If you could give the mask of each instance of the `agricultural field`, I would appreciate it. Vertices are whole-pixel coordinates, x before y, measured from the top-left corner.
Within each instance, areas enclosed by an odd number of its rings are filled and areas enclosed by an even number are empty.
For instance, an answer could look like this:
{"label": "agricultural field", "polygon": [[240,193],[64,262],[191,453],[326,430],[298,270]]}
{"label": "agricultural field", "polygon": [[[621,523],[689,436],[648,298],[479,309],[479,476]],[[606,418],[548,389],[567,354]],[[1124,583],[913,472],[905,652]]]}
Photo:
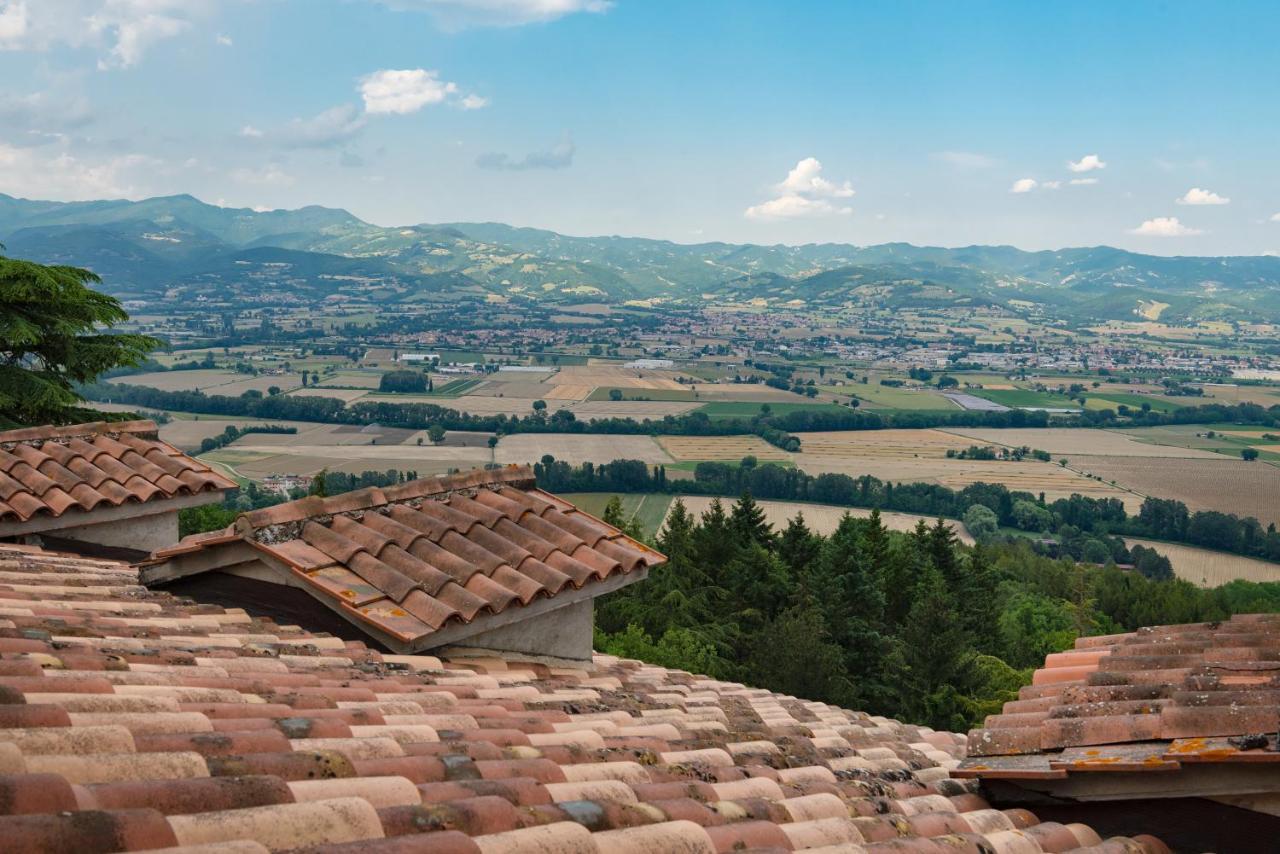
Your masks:
{"label": "agricultural field", "polygon": [[1022,388],[1002,389],[983,388],[967,390],[972,395],[1012,408],[1078,409],[1079,405],[1076,399],[1063,395]]}
{"label": "agricultural field", "polygon": [[1209,458],[1216,456],[1204,450],[1159,445],[1140,440],[1129,431],[1116,431],[1086,428],[946,428],[945,432],[971,440],[1013,447],[1029,447],[1046,451],[1056,456],[1075,454],[1157,457]]}
{"label": "agricultural field", "polygon": [[138,385],[168,391],[191,391],[198,390],[210,394],[237,396],[250,389],[266,392],[272,386],[288,391],[301,385],[300,375],[295,373],[274,375],[263,375],[256,377],[231,370],[215,369],[197,369],[193,370],[154,372],[115,377],[110,381],[123,384]]}
{"label": "agricultural field", "polygon": [[1170,412],[1200,400],[1186,397],[1178,399],[1165,396],[1126,393],[1122,392],[1086,392],[1086,410],[1117,409],[1121,404],[1135,410],[1141,409],[1145,403],[1151,409],[1158,412]]}
{"label": "agricultural field", "polygon": [[[848,410],[833,404],[798,402],[758,402],[738,401],[736,402],[710,402],[703,405],[699,410],[712,418],[751,418],[761,413],[761,406],[767,403],[773,415],[784,415],[794,412],[840,412]],[[791,395],[793,399],[798,396]]]}
{"label": "agricultural field", "polygon": [[1239,579],[1256,582],[1280,582],[1280,564],[1196,547],[1137,538],[1125,537],[1126,546],[1140,545],[1145,546],[1168,558],[1177,577],[1202,587],[1214,587]]}
{"label": "agricultural field", "polygon": [[1280,523],[1280,468],[1262,461],[1247,462],[1228,458],[1166,460],[1155,458],[1100,456],[1077,456],[1070,460],[1069,467],[1100,477],[1107,482],[1114,480],[1119,486],[1144,495],[1183,501],[1192,511],[1212,510],[1257,518],[1263,524]]}
{"label": "agricultural field", "polygon": [[[834,531],[846,513],[856,518],[866,518],[870,516],[870,510],[859,508],[849,508],[832,505],[782,501],[757,500],[775,531],[781,530],[799,513],[803,514],[807,526],[816,533],[828,535]],[[931,526],[937,519],[911,514],[881,511],[882,523],[891,531],[911,532],[921,520]],[[697,516],[708,510],[714,498],[705,496],[679,496],[687,510]],[[947,520],[954,528],[959,539],[969,545],[974,542],[960,521]],[[721,498],[727,509],[733,499]]]}
{"label": "agricultural field", "polygon": [[1002,483],[1010,489],[1045,495],[1046,500],[1052,501],[1076,493],[1093,497],[1113,497],[1121,500],[1133,511],[1140,505],[1142,497],[1054,464],[1036,461],[995,461],[946,458],[946,451],[967,449],[971,445],[988,443],[940,430],[902,430],[846,431],[802,434],[802,450],[797,454],[789,455],[802,470],[814,475],[831,472],[853,476],[870,475],[885,481],[934,483],[958,490],[974,482]]}
{"label": "agricultural field", "polygon": [[544,455],[549,454],[559,460],[575,465],[587,462],[602,464],[617,459],[636,459],[651,464],[670,464],[673,458],[651,437],[631,435],[557,434],[513,434],[501,438],[495,450],[495,461],[503,464],[512,463],[520,464],[539,462]]}
{"label": "agricultural field", "polygon": [[290,396],[314,397],[331,398],[342,400],[344,404],[349,404],[368,396],[369,392],[361,389],[354,389],[319,387],[310,386],[305,388],[297,388],[290,392]]}
{"label": "agricultural field", "polygon": [[870,409],[931,410],[955,411],[958,407],[954,403],[945,397],[932,391],[889,387],[869,384],[850,384],[837,387],[831,390],[839,393],[853,395],[864,401],[864,406]]}
{"label": "agricultural field", "polygon": [[618,390],[622,395],[622,399],[628,401],[642,400],[657,401],[695,401],[699,399],[699,392],[690,388],[678,389],[645,389],[623,388],[600,386],[591,391],[586,399],[593,401],[611,401],[611,392]]}
{"label": "agricultural field", "polygon": [[[653,539],[665,519],[672,500],[671,496],[663,494],[619,494],[625,519],[638,521],[646,539]],[[559,497],[571,502],[587,513],[599,518],[603,516],[605,508],[614,494],[610,493],[563,493]]]}
{"label": "agricultural field", "polygon": [[704,437],[694,436],[658,436],[656,441],[676,462],[716,461],[737,462],[746,456],[754,456],[760,461],[792,461],[793,456],[753,435]]}
{"label": "agricultural field", "polygon": [[354,387],[372,390],[376,390],[380,383],[382,372],[358,371],[342,371],[335,374],[324,376],[318,384],[321,387],[329,386],[338,387]]}

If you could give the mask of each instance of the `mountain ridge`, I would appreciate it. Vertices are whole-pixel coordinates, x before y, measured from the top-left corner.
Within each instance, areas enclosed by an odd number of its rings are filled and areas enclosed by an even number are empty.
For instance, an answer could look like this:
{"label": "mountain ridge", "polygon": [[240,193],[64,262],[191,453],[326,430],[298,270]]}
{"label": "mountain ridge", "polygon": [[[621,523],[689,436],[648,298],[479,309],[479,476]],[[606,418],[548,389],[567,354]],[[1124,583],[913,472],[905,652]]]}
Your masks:
{"label": "mountain ridge", "polygon": [[839,306],[855,303],[902,307],[911,294],[927,305],[992,305],[1020,314],[1059,314],[1074,320],[1134,319],[1152,302],[1168,303],[1168,319],[1280,319],[1280,258],[1265,256],[1155,256],[1107,246],[1026,251],[1006,244],[941,247],[895,242],[862,246],[842,243],[740,244],[717,241],[689,244],[644,237],[564,235],[551,230],[498,223],[447,222],[388,227],[369,224],[344,209],[319,206],[266,211],[210,205],[186,193],[145,199],[62,202],[20,199],[0,193],[0,239],[12,254],[89,267],[103,276],[105,289],[137,299],[227,285],[251,300],[269,293],[237,279],[266,281],[270,270],[239,270],[222,262],[249,249],[274,248],[299,253],[282,262],[281,281],[318,294],[341,293],[355,288],[351,271],[358,268],[359,289],[387,303],[450,290],[504,300],[548,302],[602,301],[704,302],[709,298]]}

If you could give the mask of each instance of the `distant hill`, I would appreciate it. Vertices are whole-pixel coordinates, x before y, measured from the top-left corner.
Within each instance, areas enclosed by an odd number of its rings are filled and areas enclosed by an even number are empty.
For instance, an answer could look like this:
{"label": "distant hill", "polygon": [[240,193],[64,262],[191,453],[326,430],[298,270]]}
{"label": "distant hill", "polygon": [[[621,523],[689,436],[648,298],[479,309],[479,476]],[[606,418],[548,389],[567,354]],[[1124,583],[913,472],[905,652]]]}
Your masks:
{"label": "distant hill", "polygon": [[1019,314],[1080,322],[1138,318],[1159,308],[1161,320],[1230,319],[1280,320],[1280,257],[1158,257],[1104,246],[1028,252],[1010,246],[926,247],[895,243],[861,247],[847,244],[767,245],[712,243],[688,244],[619,236],[579,237],[497,223],[424,224],[389,228],[371,225],[342,210],[312,206],[296,210],[259,211],[217,207],[185,194],[134,201],[117,200],[67,203],[17,199],[0,193],[0,239],[13,255],[90,267],[103,276],[106,290],[131,297],[179,299],[218,292],[256,301],[301,300],[336,293],[359,294],[387,304],[434,294],[469,293],[540,302],[619,301],[642,299],[702,303],[708,298],[824,306],[1002,306]]}

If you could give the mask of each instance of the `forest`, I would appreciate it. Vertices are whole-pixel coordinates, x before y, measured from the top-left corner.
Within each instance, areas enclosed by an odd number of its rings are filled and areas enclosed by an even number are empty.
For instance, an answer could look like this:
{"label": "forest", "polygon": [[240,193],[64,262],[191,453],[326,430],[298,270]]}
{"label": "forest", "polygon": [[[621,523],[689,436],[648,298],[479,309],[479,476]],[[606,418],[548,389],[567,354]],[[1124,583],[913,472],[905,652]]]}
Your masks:
{"label": "forest", "polygon": [[[773,530],[749,493],[727,507],[718,500],[697,519],[677,499],[654,545],[669,558],[642,581],[596,602],[596,649],[953,731],[965,731],[1012,699],[1049,653],[1070,648],[1077,636],[1116,633],[1143,626],[1224,619],[1233,613],[1280,611],[1280,585],[1238,581],[1207,591],[1180,580],[1151,580],[1135,572],[1039,556],[1023,543],[963,546],[943,520],[905,534],[887,531],[876,510],[866,520],[846,516],[829,537],[813,533],[799,514],[783,530]],[[627,530],[629,525],[615,500],[605,512],[606,521]]]}

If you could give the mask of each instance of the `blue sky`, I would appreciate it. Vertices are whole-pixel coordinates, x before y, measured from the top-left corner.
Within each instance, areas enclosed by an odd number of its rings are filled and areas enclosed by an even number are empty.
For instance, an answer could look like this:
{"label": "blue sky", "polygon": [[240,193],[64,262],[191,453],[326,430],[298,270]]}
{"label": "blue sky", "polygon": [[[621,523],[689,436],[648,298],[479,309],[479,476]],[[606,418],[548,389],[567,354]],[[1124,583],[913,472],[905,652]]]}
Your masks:
{"label": "blue sky", "polygon": [[680,241],[1006,243],[1033,249],[1106,243],[1161,254],[1255,254],[1280,251],[1280,65],[1275,58],[1280,9],[1275,3],[1124,2],[771,2],[686,0],[0,0],[0,192],[33,198],[80,199],[189,192],[213,203],[252,207],[340,206],[377,224],[493,220],[583,234],[619,233]]}

